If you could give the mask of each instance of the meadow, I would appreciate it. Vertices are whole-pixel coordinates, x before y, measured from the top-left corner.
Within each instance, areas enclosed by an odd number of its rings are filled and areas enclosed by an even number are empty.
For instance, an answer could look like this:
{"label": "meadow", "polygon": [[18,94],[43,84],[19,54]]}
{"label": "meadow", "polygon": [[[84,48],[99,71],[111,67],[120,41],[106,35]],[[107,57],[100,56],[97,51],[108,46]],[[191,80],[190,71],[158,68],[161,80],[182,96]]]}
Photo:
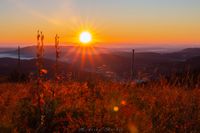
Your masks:
{"label": "meadow", "polygon": [[159,133],[163,132],[167,133],[182,132],[189,132],[196,133],[200,131],[200,93],[199,86],[190,89],[183,86],[169,84],[166,80],[162,79],[161,81],[149,84],[138,85],[133,83],[121,83],[100,81],[96,82],[64,82],[56,83],[52,81],[47,81],[43,83],[43,92],[40,97],[39,107],[37,103],[37,96],[34,95],[37,86],[35,82],[29,83],[4,83],[0,85],[0,111],[1,115],[0,120],[0,131],[3,132],[79,132],[114,132],[147,133]]}

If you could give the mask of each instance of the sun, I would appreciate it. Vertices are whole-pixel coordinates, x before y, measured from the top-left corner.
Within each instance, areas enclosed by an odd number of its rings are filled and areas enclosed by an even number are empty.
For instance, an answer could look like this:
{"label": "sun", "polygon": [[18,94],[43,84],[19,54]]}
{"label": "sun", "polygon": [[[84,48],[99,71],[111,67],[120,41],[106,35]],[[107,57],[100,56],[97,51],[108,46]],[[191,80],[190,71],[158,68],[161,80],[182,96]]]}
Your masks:
{"label": "sun", "polygon": [[92,40],[92,34],[90,32],[86,31],[83,32],[82,31],[79,37],[80,42],[84,44],[87,44],[91,42]]}

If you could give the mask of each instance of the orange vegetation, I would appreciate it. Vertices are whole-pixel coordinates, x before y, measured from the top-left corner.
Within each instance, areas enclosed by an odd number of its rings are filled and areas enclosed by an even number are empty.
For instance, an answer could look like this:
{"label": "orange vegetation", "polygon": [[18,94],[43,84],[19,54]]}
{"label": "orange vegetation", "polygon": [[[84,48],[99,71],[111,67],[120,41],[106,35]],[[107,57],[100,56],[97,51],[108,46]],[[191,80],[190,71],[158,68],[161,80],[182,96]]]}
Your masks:
{"label": "orange vegetation", "polygon": [[[37,130],[44,130],[50,132],[73,132],[81,130],[106,130],[128,132],[198,132],[200,129],[198,123],[200,123],[200,92],[199,88],[192,88],[189,90],[185,90],[180,87],[163,83],[157,83],[145,86],[135,86],[135,85],[110,82],[89,83],[67,82],[60,83],[56,85],[53,82],[47,81],[43,83],[44,93],[43,91],[41,98],[41,104],[43,113],[42,117],[44,126],[40,128],[40,119],[38,113],[37,101],[33,95],[35,90],[34,89],[35,83],[20,84],[8,83],[0,84],[0,110],[1,114],[0,121],[0,130],[6,132],[34,132]],[[55,93],[56,94],[52,95],[52,87]]]}

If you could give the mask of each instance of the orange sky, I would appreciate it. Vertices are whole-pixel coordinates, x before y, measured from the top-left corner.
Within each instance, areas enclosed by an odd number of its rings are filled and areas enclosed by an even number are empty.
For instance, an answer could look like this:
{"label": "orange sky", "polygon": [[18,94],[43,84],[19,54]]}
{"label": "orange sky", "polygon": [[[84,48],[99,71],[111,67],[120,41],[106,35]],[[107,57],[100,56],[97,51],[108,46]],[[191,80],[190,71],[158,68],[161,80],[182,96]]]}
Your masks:
{"label": "orange sky", "polygon": [[95,41],[99,43],[136,44],[158,44],[156,45],[167,44],[172,45],[191,44],[200,45],[200,2],[196,0],[168,0],[168,2],[164,2],[163,0],[153,0],[149,3],[148,0],[142,0],[139,2],[135,0],[130,0],[117,2],[113,0],[108,1],[104,0],[99,1],[95,0],[85,0],[84,2],[80,0],[65,0],[58,1],[54,0],[44,1],[35,0],[34,2],[30,0],[25,1],[19,0],[2,0],[0,3],[0,13],[1,17],[0,30],[0,45],[18,44],[27,45],[35,43],[37,30],[40,29],[45,33],[45,42],[49,44],[54,42],[54,38],[55,34],[60,34],[61,42],[66,43],[77,43],[78,33],[83,30],[89,30],[93,33]]}

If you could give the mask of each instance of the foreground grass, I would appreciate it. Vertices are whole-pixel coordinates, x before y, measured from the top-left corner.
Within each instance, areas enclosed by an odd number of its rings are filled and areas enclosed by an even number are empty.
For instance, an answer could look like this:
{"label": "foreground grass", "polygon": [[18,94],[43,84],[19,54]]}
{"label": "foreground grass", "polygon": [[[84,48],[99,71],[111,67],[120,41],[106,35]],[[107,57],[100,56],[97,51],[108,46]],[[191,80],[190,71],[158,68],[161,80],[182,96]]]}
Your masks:
{"label": "foreground grass", "polygon": [[[36,102],[33,95],[34,89],[34,83],[22,84],[14,84],[10,83],[0,84],[0,131],[3,132],[92,132],[96,131],[105,132],[122,132],[141,133],[180,132],[191,132],[195,133],[200,131],[200,88],[197,87],[185,90],[185,88],[167,84],[168,83],[159,83],[137,86],[133,84],[127,84],[106,82],[92,83],[85,83],[71,82],[61,83],[57,86],[49,82],[44,83],[45,93],[43,104],[43,108],[45,113],[45,123],[41,130]],[[51,89],[54,88],[55,94],[51,97]]]}

